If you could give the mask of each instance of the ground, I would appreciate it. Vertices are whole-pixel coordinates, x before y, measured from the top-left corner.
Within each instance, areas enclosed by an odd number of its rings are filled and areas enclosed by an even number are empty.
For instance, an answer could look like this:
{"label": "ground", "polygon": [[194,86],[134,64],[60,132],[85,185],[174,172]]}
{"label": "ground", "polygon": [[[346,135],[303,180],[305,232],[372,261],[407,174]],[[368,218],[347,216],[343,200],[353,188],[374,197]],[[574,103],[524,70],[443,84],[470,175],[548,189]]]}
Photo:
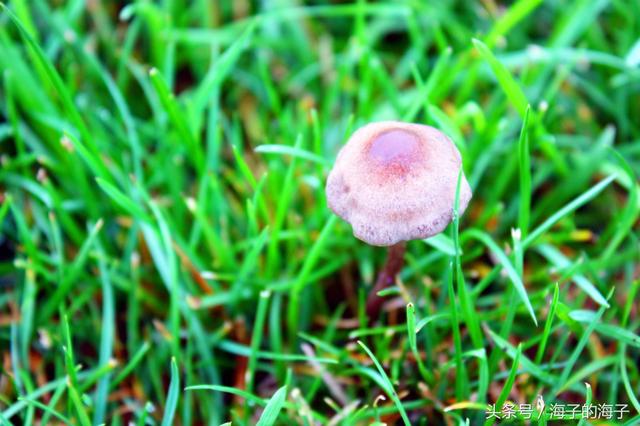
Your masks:
{"label": "ground", "polygon": [[[640,2],[619,0],[415,1],[197,1],[175,0],[126,2],[12,0],[0,11],[0,260],[0,424],[278,424],[473,424],[505,422],[543,424],[579,423],[636,424],[640,423],[639,251],[640,89]],[[386,303],[378,318],[365,317],[365,300],[385,260],[385,249],[366,245],[327,207],[324,184],[339,149],[357,127],[382,119],[429,124],[449,135],[459,150],[473,196],[466,211],[436,238],[408,242],[404,266],[394,286],[383,291]]]}

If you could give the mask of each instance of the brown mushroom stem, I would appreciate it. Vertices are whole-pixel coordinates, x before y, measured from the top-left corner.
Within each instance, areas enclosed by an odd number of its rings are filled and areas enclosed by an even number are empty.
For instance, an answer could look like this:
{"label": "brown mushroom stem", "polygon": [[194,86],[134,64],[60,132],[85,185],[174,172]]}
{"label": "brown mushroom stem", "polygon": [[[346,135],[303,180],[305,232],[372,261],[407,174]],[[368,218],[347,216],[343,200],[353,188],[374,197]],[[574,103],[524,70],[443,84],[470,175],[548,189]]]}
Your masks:
{"label": "brown mushroom stem", "polygon": [[387,259],[383,269],[380,272],[374,287],[368,295],[366,305],[366,312],[370,322],[374,322],[377,317],[384,301],[382,297],[378,296],[378,292],[394,284],[397,276],[401,269],[404,263],[404,258],[406,243],[403,241],[390,246],[389,245]]}

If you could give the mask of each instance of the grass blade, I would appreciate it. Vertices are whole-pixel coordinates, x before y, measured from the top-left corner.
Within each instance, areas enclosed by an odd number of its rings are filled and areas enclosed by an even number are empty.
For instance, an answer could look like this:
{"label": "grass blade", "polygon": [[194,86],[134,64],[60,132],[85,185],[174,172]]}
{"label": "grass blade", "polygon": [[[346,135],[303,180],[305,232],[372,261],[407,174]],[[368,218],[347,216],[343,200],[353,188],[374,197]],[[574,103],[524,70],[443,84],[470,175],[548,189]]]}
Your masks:
{"label": "grass blade", "polygon": [[[565,364],[565,366],[560,376],[551,392],[552,395],[557,395],[558,391],[561,387],[566,382],[584,347],[586,345],[589,338],[606,309],[606,306],[601,306],[597,313],[584,331],[571,355]],[[609,299],[614,289],[612,289],[607,299]]]}
{"label": "grass blade", "polygon": [[282,386],[284,387],[279,388],[269,401],[266,406],[256,425],[257,426],[271,426],[275,424],[279,414],[285,402],[287,394],[287,390],[286,386]]}
{"label": "grass blade", "polygon": [[498,60],[487,46],[481,41],[474,38],[472,41],[475,47],[481,55],[488,63],[497,79],[503,91],[513,106],[523,118],[526,114],[528,103],[526,96],[514,78],[504,65]]}
{"label": "grass blade", "polygon": [[[495,406],[501,409],[506,401],[508,396],[510,393],[515,381],[519,365],[520,358],[522,351],[522,345],[520,344],[517,348],[515,356],[513,360],[512,366],[506,381],[496,401]],[[485,426],[492,424],[492,419],[486,419]]]}
{"label": "grass blade", "polygon": [[176,359],[172,356],[171,363],[171,377],[168,391],[161,425],[164,426],[172,426],[179,398],[180,380]]}
{"label": "grass blade", "polygon": [[[541,254],[560,270],[569,270],[573,266],[570,260],[565,257],[559,250],[552,246],[547,244],[543,244],[537,247],[537,251]],[[608,307],[609,305],[606,299],[590,280],[588,280],[584,275],[575,273],[571,277],[572,281],[600,305]]]}
{"label": "grass blade", "polygon": [[152,68],[149,72],[149,77],[156,92],[172,123],[175,127],[182,140],[186,145],[190,156],[190,159],[197,171],[201,172],[204,165],[203,158],[203,153],[194,134],[187,121],[184,113],[179,106],[167,83],[156,68]]}
{"label": "grass blade", "polygon": [[255,375],[256,375],[257,357],[262,340],[265,321],[271,292],[267,290],[264,291],[260,292],[256,316],[253,328],[253,332],[251,340],[251,353],[249,357],[246,376],[246,388],[249,393],[253,391]]}
{"label": "grass blade", "polygon": [[602,191],[616,178],[613,174],[604,179],[584,193],[574,199],[551,216],[529,234],[528,237],[523,240],[523,247],[525,248],[532,244],[536,239],[549,229],[557,222],[565,216],[574,211],[598,195]]}
{"label": "grass blade", "polygon": [[507,273],[513,284],[516,291],[526,307],[536,326],[537,326],[537,320],[532,306],[521,278],[515,269],[511,262],[502,249],[492,240],[490,236],[482,231],[475,229],[471,229],[465,232],[465,236],[479,240],[486,245],[498,260]]}
{"label": "grass blade", "polygon": [[[104,260],[105,254],[100,248],[100,255],[99,264],[102,292],[103,305],[102,306],[102,329],[99,352],[99,365],[107,365],[111,363],[113,352],[113,344],[115,336],[115,304],[110,272],[107,267]],[[108,373],[99,381],[95,395],[93,424],[102,424],[106,415],[111,375]]]}
{"label": "grass blade", "polygon": [[422,376],[427,383],[433,383],[433,375],[425,366],[417,346],[416,333],[417,335],[415,308],[413,304],[409,303],[406,308],[407,320],[407,330],[409,346],[416,360],[419,371]]}
{"label": "grass blade", "polygon": [[461,254],[459,234],[459,208],[460,190],[463,173],[462,166],[458,174],[456,190],[454,201],[452,230],[453,234],[453,242],[455,250],[454,264],[456,287],[465,323],[469,331],[474,347],[479,348],[483,347],[483,341],[477,314],[473,305],[473,300],[468,294],[461,263]]}
{"label": "grass blade", "polygon": [[133,218],[149,222],[151,217],[135,202],[116,187],[103,179],[98,177],[96,181],[99,187],[119,206],[133,217]]}
{"label": "grass blade", "polygon": [[518,217],[518,227],[521,233],[521,238],[526,238],[528,231],[530,219],[531,189],[531,166],[529,144],[529,122],[530,106],[527,105],[518,144],[520,180],[520,191]]}
{"label": "grass blade", "polygon": [[202,111],[209,100],[211,92],[227,77],[242,54],[250,45],[258,20],[252,20],[242,34],[211,66],[207,74],[196,90],[193,99],[194,108],[198,111]]}
{"label": "grass blade", "polygon": [[227,393],[239,396],[247,400],[257,404],[261,406],[265,406],[268,404],[263,399],[250,393],[243,390],[227,386],[217,385],[194,385],[185,388],[185,390],[210,390]]}
{"label": "grass blade", "polygon": [[294,156],[320,165],[326,167],[330,167],[331,163],[326,159],[318,155],[298,147],[293,147],[285,145],[264,144],[258,146],[253,150],[256,152],[266,154],[276,154]]}
{"label": "grass blade", "polygon": [[388,376],[382,366],[379,362],[375,356],[370,350],[363,342],[358,340],[357,342],[363,349],[365,351],[376,367],[385,385],[385,391],[395,404],[399,411],[405,426],[409,426],[411,425],[403,405],[398,396]]}
{"label": "grass blade", "polygon": [[84,142],[87,143],[90,152],[97,158],[99,151],[91,134],[74,103],[62,79],[37,42],[31,36],[11,10],[6,7],[3,3],[0,3],[0,10],[6,12],[11,20],[18,29],[22,37],[33,50],[36,56],[45,70],[47,75],[53,84],[60,98],[67,113],[80,133]]}
{"label": "grass blade", "polygon": [[535,359],[535,364],[540,364],[542,360],[550,334],[553,321],[557,307],[559,295],[559,287],[557,282],[554,287],[554,291],[553,296],[547,316],[544,327],[541,340],[538,346]]}
{"label": "grass blade", "polygon": [[299,311],[299,297],[302,290],[307,283],[309,276],[321,255],[327,241],[337,220],[337,216],[331,215],[327,220],[317,239],[311,248],[308,255],[305,260],[290,293],[290,299],[288,309],[288,315],[287,320],[292,334],[298,331]]}

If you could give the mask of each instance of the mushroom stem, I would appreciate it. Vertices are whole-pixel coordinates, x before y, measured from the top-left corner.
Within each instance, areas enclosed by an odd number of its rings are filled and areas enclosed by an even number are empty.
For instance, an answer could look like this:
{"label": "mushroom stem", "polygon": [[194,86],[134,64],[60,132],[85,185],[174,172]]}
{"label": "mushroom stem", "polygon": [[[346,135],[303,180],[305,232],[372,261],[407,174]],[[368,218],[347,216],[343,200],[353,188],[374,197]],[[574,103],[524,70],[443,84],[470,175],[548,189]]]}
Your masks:
{"label": "mushroom stem", "polygon": [[394,284],[396,277],[400,271],[404,263],[404,256],[406,243],[403,241],[389,247],[386,262],[383,269],[380,272],[374,287],[368,295],[366,305],[366,311],[369,321],[374,321],[377,317],[384,301],[382,297],[378,296],[378,292]]}

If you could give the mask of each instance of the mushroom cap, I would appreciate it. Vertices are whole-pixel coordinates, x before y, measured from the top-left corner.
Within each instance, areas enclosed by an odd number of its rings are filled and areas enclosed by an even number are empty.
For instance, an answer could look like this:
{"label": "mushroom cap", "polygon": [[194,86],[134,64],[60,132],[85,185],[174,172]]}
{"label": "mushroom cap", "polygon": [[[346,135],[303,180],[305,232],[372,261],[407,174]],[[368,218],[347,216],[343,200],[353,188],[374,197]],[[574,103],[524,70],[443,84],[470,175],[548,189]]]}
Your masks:
{"label": "mushroom cap", "polygon": [[[333,212],[351,224],[355,236],[368,244],[378,246],[389,246],[402,241],[427,238],[443,231],[452,218],[458,174],[461,166],[461,157],[457,148],[447,136],[431,126],[393,121],[385,121],[368,124],[358,129],[341,149],[326,184],[327,204]],[[472,195],[468,182],[462,173],[459,200],[459,215],[463,214]]]}

